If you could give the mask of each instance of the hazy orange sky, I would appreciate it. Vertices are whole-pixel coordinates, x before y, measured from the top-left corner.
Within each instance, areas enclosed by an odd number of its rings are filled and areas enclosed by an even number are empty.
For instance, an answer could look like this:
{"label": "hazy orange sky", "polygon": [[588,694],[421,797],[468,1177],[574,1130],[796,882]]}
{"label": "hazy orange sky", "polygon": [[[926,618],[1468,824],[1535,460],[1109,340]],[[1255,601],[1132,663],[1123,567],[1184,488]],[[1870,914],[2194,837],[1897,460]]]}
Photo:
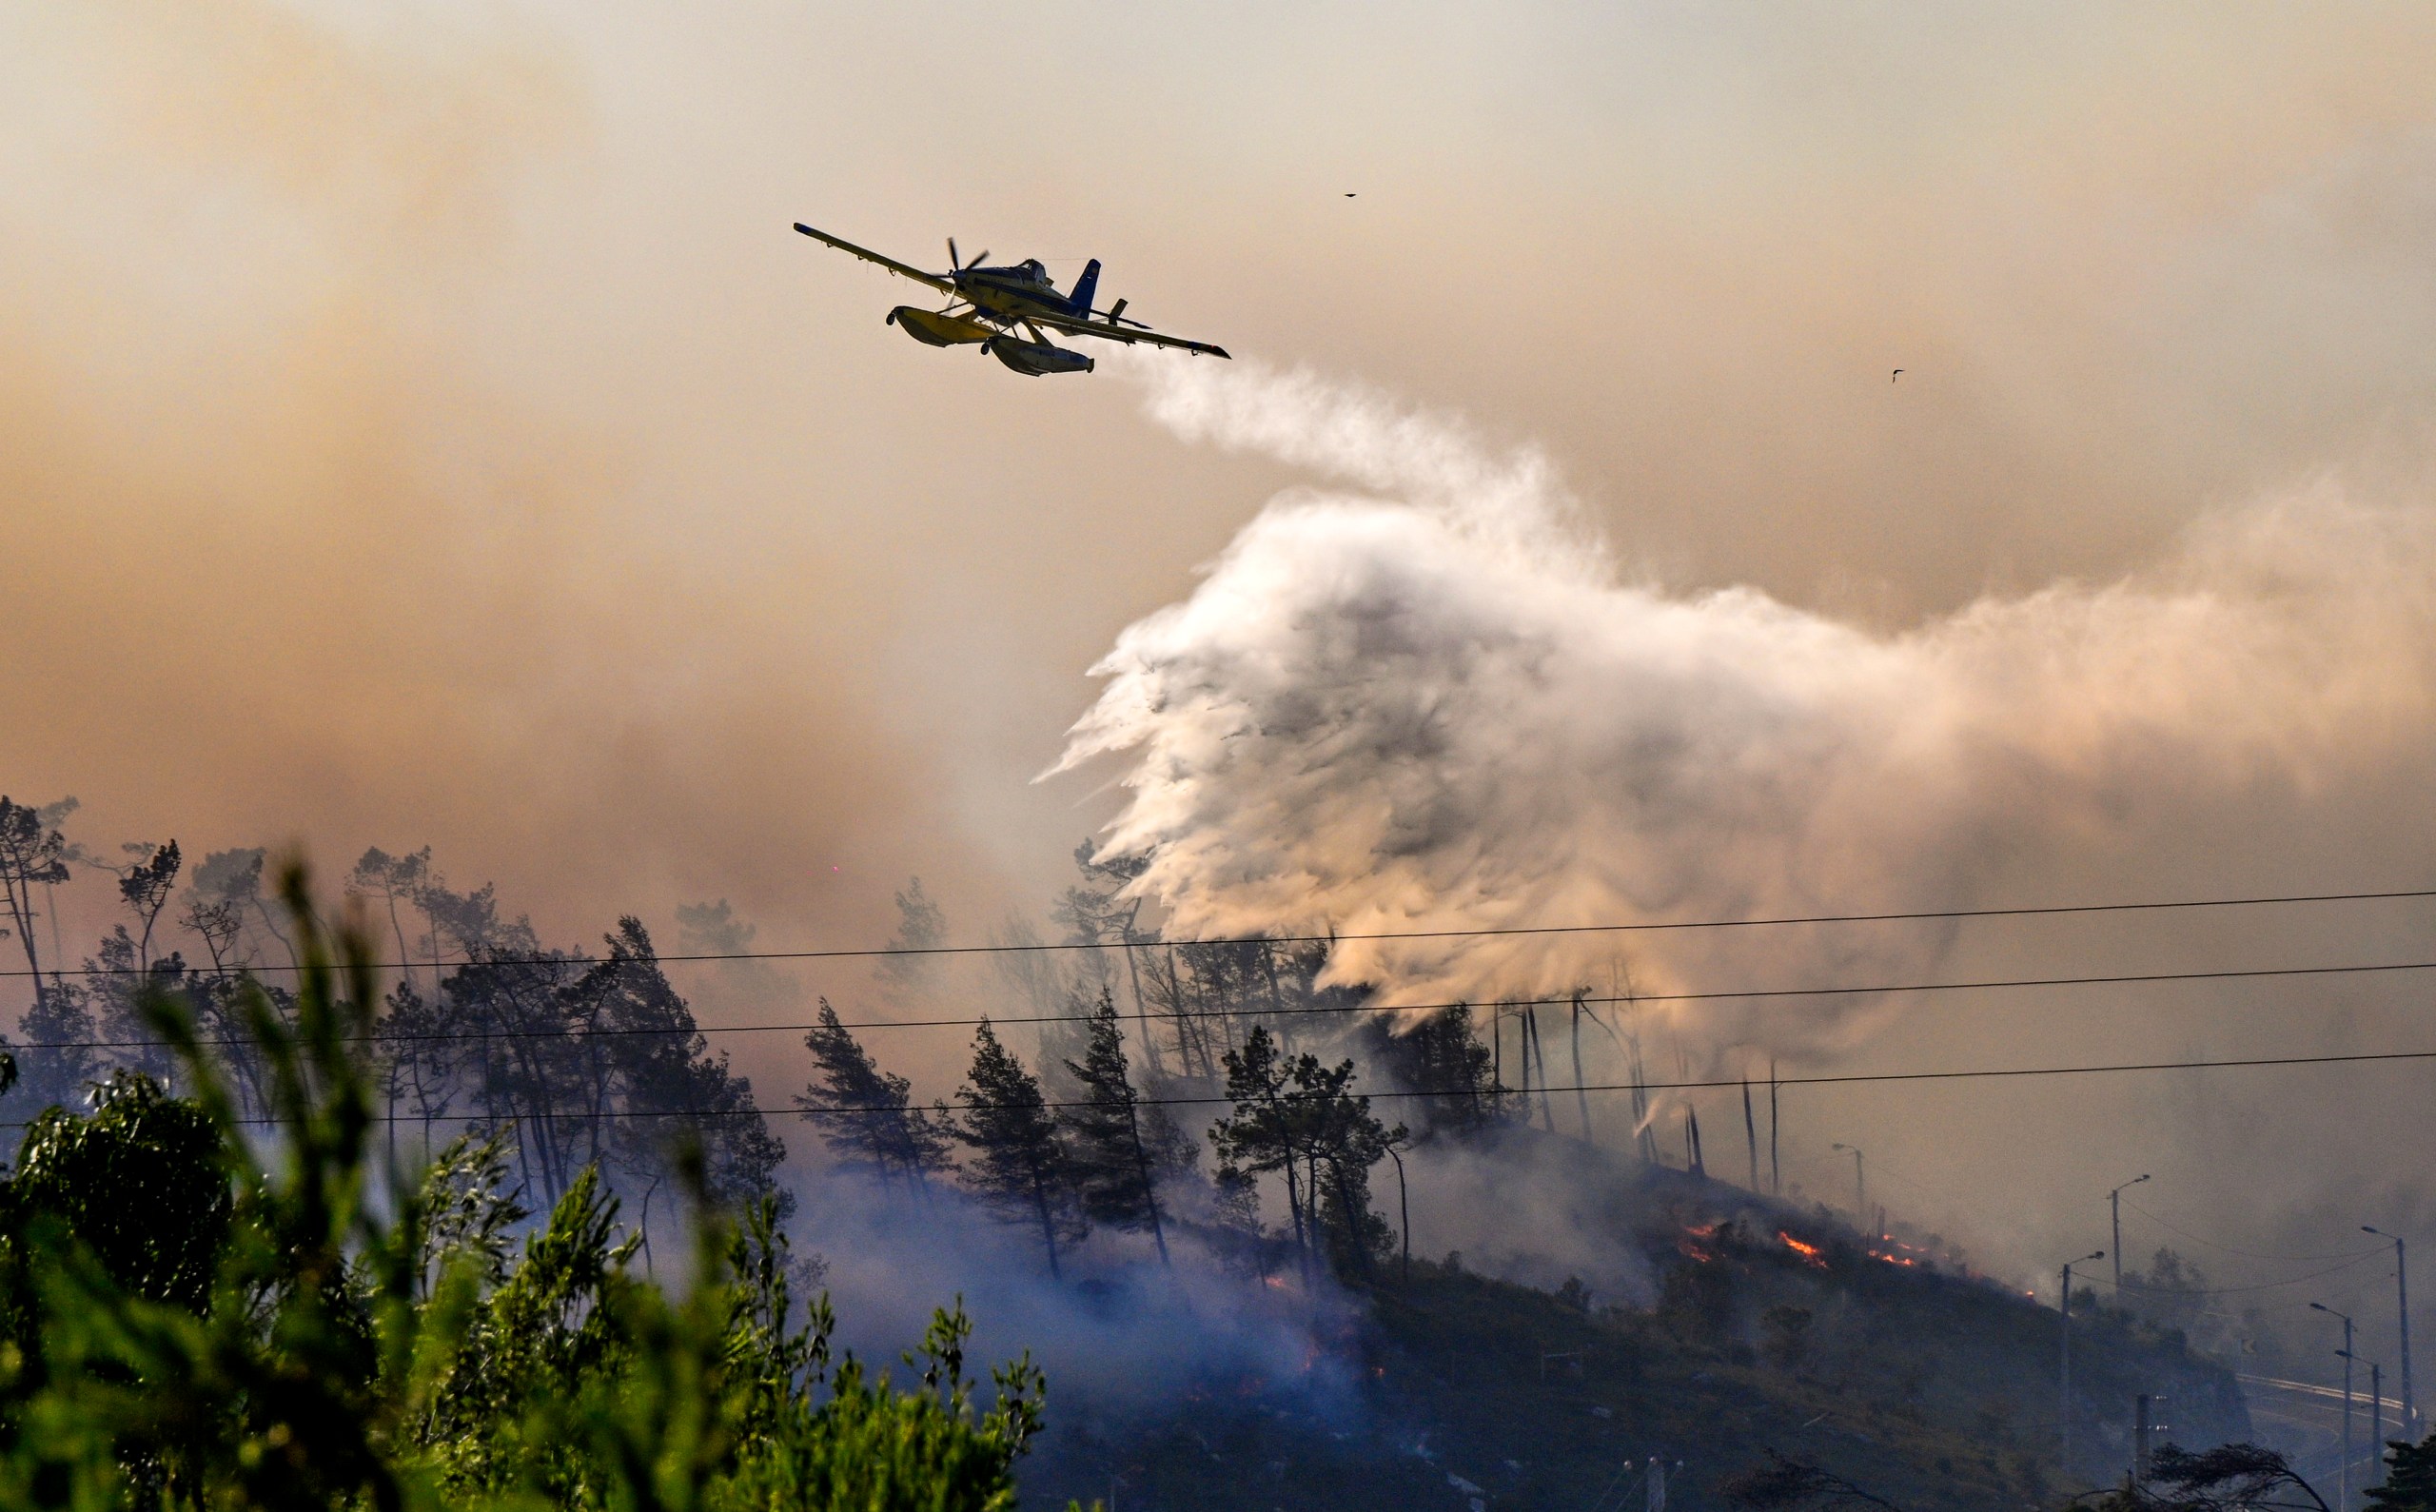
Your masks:
{"label": "hazy orange sky", "polygon": [[[8,528],[0,785],[21,799],[78,795],[89,842],[177,836],[192,851],[295,838],[328,862],[429,842],[457,881],[490,879],[558,938],[725,894],[776,943],[876,941],[895,885],[920,872],[971,935],[1063,883],[1068,851],[1114,806],[1087,777],[1033,783],[1097,691],[1085,671],[1139,618],[1176,599],[1299,467],[1189,442],[1145,418],[1143,386],[1115,372],[1037,383],[883,327],[913,288],[790,233],[797,218],[924,265],[958,244],[1071,275],[1092,255],[1131,313],[1268,364],[1355,383],[1549,459],[1630,579],[1687,594],[1742,584],[1871,635],[1913,631],[1981,598],[2157,572],[2210,514],[2324,488],[2406,514],[2426,509],[2436,346],[2436,15],[2423,6],[727,6],[0,0],[0,518]],[[2384,757],[2313,788],[2314,768],[1977,875],[1992,893],[2047,896],[2427,883],[2436,871],[2424,728],[2398,716]],[[2148,1089],[2058,1142],[2018,1211],[1972,1219],[2036,1247],[2095,1172],[2182,1155],[2201,1208],[2228,1140],[2309,1138]],[[2136,1039],[2108,1010],[2068,1006],[2046,1017],[1914,1020],[1860,1055],[2088,1054]],[[2368,920],[2328,951],[2427,950],[2426,913]],[[1832,1114],[1893,1152],[1917,1112],[1852,1098]],[[1918,1152],[1933,1185],[1989,1180],[1980,1146]],[[2415,990],[2356,1007],[2335,1036],[2408,1024]],[[2324,1166],[2298,1161],[2269,1184],[2297,1202],[2324,1196]],[[2183,960],[2245,942],[2193,928],[2164,941]],[[2329,1133],[2327,1162],[2368,1160],[2382,1135]],[[1984,1110],[2034,1122],[2044,1094],[2005,1092]],[[2380,1072],[2362,1095],[2415,1107],[2408,1082]],[[1993,959],[2051,960],[2035,940],[1990,947]]]}

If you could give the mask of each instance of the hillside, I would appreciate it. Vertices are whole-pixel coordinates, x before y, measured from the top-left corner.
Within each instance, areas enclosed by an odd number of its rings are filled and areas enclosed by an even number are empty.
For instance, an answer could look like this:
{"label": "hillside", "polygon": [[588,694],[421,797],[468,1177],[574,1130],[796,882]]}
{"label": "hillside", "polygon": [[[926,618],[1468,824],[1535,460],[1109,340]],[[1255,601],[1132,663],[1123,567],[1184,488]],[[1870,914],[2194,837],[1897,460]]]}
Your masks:
{"label": "hillside", "polygon": [[[1716,1483],[1773,1449],[1826,1466],[1915,1512],[2053,1505],[2060,1498],[2056,1435],[2057,1318],[2053,1309],[1901,1247],[1873,1244],[1819,1212],[1801,1214],[1716,1182],[1618,1165],[1619,1241],[1640,1247],[1662,1280],[1654,1306],[1603,1306],[1572,1286],[1552,1294],[1416,1260],[1408,1284],[1388,1272],[1362,1294],[1361,1322],[1333,1346],[1357,1382],[1349,1402],[1320,1391],[1251,1393],[1214,1380],[1182,1411],[1137,1422],[1074,1421],[1052,1410],[1051,1431],[1022,1476],[1027,1506],[1113,1497],[1120,1508],[1421,1509],[1484,1507],[1618,1508],[1643,1504],[1638,1471],[1654,1455],[1668,1461],[1670,1507],[1717,1507]],[[2230,1373],[2188,1352],[2179,1338],[2113,1315],[2076,1325],[2073,1360],[2077,1484],[2113,1480],[2128,1458],[2132,1398],[2142,1390],[2170,1398],[2180,1441],[2197,1445],[2248,1437],[2248,1423]]]}

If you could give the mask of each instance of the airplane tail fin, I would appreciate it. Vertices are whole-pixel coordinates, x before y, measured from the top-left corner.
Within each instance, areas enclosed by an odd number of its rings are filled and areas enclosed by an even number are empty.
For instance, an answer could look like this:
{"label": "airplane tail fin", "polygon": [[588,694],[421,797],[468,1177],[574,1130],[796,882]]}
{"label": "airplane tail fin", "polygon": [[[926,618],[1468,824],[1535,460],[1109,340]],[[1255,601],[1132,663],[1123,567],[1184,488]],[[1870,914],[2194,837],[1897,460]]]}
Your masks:
{"label": "airplane tail fin", "polygon": [[1101,266],[1099,260],[1093,259],[1089,262],[1071,292],[1071,301],[1078,316],[1087,319],[1090,315]]}

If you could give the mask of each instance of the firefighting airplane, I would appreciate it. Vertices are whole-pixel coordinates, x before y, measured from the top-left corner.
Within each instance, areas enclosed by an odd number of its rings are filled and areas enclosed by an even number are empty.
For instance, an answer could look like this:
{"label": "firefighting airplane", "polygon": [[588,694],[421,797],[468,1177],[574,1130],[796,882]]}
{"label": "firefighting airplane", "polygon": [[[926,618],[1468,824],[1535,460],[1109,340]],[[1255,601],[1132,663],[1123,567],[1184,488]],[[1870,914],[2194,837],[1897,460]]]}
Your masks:
{"label": "firefighting airplane", "polygon": [[[950,270],[943,274],[929,273],[796,222],[795,230],[950,296],[950,305],[936,312],[900,304],[885,320],[923,344],[942,347],[973,343],[1015,372],[1031,376],[1091,371],[1095,362],[1084,354],[1051,344],[1045,330],[1130,344],[1140,343],[1228,358],[1219,346],[1156,333],[1144,324],[1123,316],[1128,301],[1120,299],[1104,315],[1091,309],[1101,263],[1090,260],[1071,294],[1061,294],[1040,262],[1031,259],[1010,266],[983,266],[986,250],[968,263],[960,261],[953,239],[949,239]],[[1018,328],[1030,335],[1029,341],[1016,337]]]}

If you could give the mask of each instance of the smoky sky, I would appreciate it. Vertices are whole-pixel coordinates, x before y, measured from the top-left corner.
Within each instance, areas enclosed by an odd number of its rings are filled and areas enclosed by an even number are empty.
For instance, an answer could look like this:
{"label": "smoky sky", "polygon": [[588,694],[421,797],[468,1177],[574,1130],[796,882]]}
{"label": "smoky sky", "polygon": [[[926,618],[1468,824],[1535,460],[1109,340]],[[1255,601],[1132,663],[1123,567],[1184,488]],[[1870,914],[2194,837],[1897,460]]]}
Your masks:
{"label": "smoky sky", "polygon": [[[1923,803],[1782,792],[1835,835],[1839,891],[2036,899],[2426,883],[2431,865],[2414,598],[2425,593],[2436,237],[2436,20],[2415,7],[1562,8],[1247,6],[1199,15],[1051,5],[985,48],[953,47],[971,13],[943,6],[673,12],[638,5],[0,3],[0,521],[7,527],[0,778],[16,797],[81,796],[88,838],[304,844],[325,863],[430,842],[455,880],[493,879],[558,938],[725,894],[776,943],[875,941],[905,876],[922,874],[968,937],[1041,904],[1076,840],[1122,810],[1107,767],[1040,784],[1120,635],[1276,538],[1283,488],[1374,495],[1339,522],[1441,531],[1395,475],[1165,422],[1122,371],[1034,383],[881,324],[912,288],[789,233],[797,218],[919,263],[984,247],[1071,276],[1092,255],[1134,315],[1416,416],[1562,491],[1568,594],[1643,594],[1654,615],[1745,620],[1753,667],[1817,702],[1827,664],[1880,669],[1865,743],[1923,717],[1902,676],[2041,615],[2072,621],[2072,656],[1965,677],[1982,712],[1914,751]],[[2426,1200],[2386,1158],[2425,1101],[2389,1072],[1806,1097],[1789,1121],[1809,1157],[1857,1140],[2023,1264],[2082,1241],[2118,1168],[2174,1169],[2185,1214],[2346,1226]],[[2384,1044],[2426,992],[2367,984],[1873,1009],[1866,1031],[1801,1040],[1839,1064]],[[2425,951],[2427,915],[2396,910],[1861,940],[1680,971],[2067,968]],[[2105,757],[2142,781],[2086,780],[1971,732],[2022,726],[2038,753],[2147,718],[2176,735]],[[1499,599],[1519,570],[1474,525],[1458,579],[1481,627],[1555,612]],[[1734,841],[1680,901],[1758,902]],[[1740,1024],[1680,1048],[1684,1065],[1767,1036]],[[1872,851],[1888,821],[1946,839]],[[1766,806],[1737,811],[1765,853]]]}

